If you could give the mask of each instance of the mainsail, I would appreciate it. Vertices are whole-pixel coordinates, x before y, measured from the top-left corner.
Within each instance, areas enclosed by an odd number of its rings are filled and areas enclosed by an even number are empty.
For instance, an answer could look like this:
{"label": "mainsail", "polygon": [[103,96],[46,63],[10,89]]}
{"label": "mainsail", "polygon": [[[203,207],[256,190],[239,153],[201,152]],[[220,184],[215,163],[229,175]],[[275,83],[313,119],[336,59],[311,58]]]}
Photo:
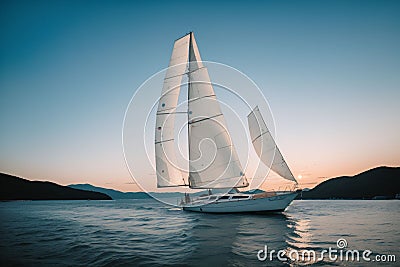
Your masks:
{"label": "mainsail", "polygon": [[168,69],[164,81],[161,97],[159,101],[156,120],[155,149],[156,159],[157,187],[187,186],[180,170],[176,165],[174,124],[176,111],[183,75],[188,73],[188,114],[189,182],[189,188],[222,188],[245,187],[248,183],[244,175],[236,150],[233,145],[222,113],[208,74],[207,68],[203,65],[193,33],[189,33],[175,42]]}
{"label": "mainsail", "polygon": [[189,184],[190,188],[223,188],[244,187],[249,185],[244,175],[238,156],[227,129],[224,117],[221,110],[208,74],[207,68],[203,65],[196,42],[192,33],[190,33],[189,54],[189,79],[188,102],[188,112],[189,166]]}
{"label": "mainsail", "polygon": [[157,187],[169,187],[186,185],[180,170],[175,164],[177,163],[175,151],[175,144],[174,140],[175,136],[174,132],[175,116],[183,75],[186,74],[189,49],[190,36],[187,35],[175,41],[168,69],[166,72],[161,96],[159,101],[156,118],[155,141],[156,168],[157,176]]}
{"label": "mainsail", "polygon": [[285,179],[293,181],[297,184],[296,180],[289,168],[281,153],[276,144],[270,132],[267,127],[258,107],[257,105],[253,110],[248,116],[248,121],[250,134],[253,145],[257,154],[263,163],[269,167],[273,171]]}

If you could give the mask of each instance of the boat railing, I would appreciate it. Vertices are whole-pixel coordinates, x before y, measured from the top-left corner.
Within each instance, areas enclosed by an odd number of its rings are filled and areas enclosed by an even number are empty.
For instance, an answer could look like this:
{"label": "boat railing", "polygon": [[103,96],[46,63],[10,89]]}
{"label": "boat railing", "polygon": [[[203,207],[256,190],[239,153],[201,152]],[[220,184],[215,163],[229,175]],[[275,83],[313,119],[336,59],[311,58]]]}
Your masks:
{"label": "boat railing", "polygon": [[278,187],[278,190],[274,191],[277,192],[292,192],[296,191],[297,187],[297,185],[287,185],[283,187]]}
{"label": "boat railing", "polygon": [[[189,195],[191,194],[185,192],[184,196],[177,200],[178,205],[183,206],[183,205],[199,203],[199,202],[210,201],[210,202],[223,200],[227,198],[215,196],[215,198],[210,194],[203,194],[199,196],[195,197]],[[254,194],[250,197],[254,199],[270,197],[285,194],[296,191],[296,186],[290,186],[289,185],[282,187],[278,187],[277,191],[273,189],[262,193]]]}

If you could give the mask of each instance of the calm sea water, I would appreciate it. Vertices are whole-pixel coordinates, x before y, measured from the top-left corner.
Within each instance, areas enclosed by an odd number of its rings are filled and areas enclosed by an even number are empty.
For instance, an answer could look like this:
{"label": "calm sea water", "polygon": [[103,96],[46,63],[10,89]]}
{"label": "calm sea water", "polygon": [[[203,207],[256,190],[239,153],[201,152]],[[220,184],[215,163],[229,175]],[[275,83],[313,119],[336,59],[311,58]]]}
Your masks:
{"label": "calm sea water", "polygon": [[269,266],[295,265],[305,263],[293,261],[281,262],[276,258],[272,261],[259,261],[256,253],[267,245],[269,249],[290,251],[312,249],[318,252],[329,247],[336,248],[336,239],[345,238],[348,244],[348,249],[367,250],[373,251],[370,257],[380,254],[395,254],[397,263],[356,262],[334,261],[324,259],[313,264],[320,266],[399,266],[400,224],[400,201],[294,201],[287,211],[281,214],[269,215],[216,215],[185,212],[173,207],[166,206],[153,200],[123,200],[119,201],[36,201],[4,202],[0,203],[0,240],[1,266],[148,266]]}

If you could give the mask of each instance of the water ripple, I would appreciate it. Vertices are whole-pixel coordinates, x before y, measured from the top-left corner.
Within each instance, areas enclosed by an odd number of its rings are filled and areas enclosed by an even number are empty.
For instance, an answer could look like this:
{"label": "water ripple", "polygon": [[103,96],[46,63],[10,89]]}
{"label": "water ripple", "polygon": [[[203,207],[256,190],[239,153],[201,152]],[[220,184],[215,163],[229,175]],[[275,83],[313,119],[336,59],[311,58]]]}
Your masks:
{"label": "water ripple", "polygon": [[301,251],[313,249],[317,251],[336,246],[337,238],[346,238],[351,249],[369,249],[377,253],[398,253],[398,248],[400,232],[398,211],[400,207],[399,202],[315,201],[295,201],[284,214],[258,215],[218,215],[184,212],[179,209],[168,207],[151,200],[131,201],[49,201],[15,202],[0,203],[1,220],[0,225],[0,248],[2,265],[45,266],[216,266],[252,266],[267,265],[279,266],[283,265],[294,266],[308,264],[319,266],[359,266],[355,263],[343,262],[333,262],[325,259],[317,262],[290,262],[283,263],[276,260],[272,262],[259,262],[256,253],[266,245],[271,249],[289,251],[296,250]]}

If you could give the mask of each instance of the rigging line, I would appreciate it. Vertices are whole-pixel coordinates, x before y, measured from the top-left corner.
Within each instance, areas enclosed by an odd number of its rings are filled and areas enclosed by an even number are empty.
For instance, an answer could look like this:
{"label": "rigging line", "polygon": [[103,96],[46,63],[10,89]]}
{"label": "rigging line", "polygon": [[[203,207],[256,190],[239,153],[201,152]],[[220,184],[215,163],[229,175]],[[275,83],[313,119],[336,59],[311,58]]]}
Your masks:
{"label": "rigging line", "polygon": [[216,95],[214,94],[210,95],[207,95],[195,98],[188,100],[190,102],[196,101],[204,98],[211,97],[216,97]]}
{"label": "rigging line", "polygon": [[231,147],[233,147],[233,144],[229,144],[231,145],[227,145],[222,147],[217,147],[217,150],[220,149]]}
{"label": "rigging line", "polygon": [[[189,110],[190,109],[189,102],[191,86],[190,82],[191,80],[190,75],[188,75],[187,95],[188,102],[187,103],[187,118],[186,118],[188,123],[187,130],[187,135],[188,153],[188,157],[189,161],[188,166],[190,170],[190,162],[191,158],[190,147],[191,143],[190,134],[189,115],[190,117]],[[190,61],[191,53],[192,41],[192,32],[190,32],[189,40],[188,53],[188,61]],[[188,182],[189,188],[191,183],[190,175],[190,171],[189,169]],[[187,65],[188,71],[190,71],[190,62]]]}
{"label": "rigging line", "polygon": [[176,187],[184,187],[189,185],[183,184],[177,184],[175,185],[161,186],[156,186],[159,188]]}
{"label": "rigging line", "polygon": [[[194,186],[190,185],[189,187],[192,189],[210,189],[210,188],[205,186],[209,185],[213,183],[206,183],[206,184],[198,186]],[[246,181],[247,183],[243,185],[237,185],[237,182],[236,185],[235,184],[234,188],[243,188],[248,186],[250,184]],[[211,188],[212,189],[229,189],[227,188],[231,189],[233,187],[229,186],[224,186],[222,187],[215,187]]]}
{"label": "rigging line", "polygon": [[[180,76],[187,75],[194,72],[204,68],[207,68],[205,67],[202,67],[198,68],[194,70],[185,72],[181,74],[174,75],[174,76],[166,77],[165,76],[164,81],[168,79],[175,78]],[[176,66],[178,65],[173,65],[175,66],[170,66],[170,68]]]}
{"label": "rigging line", "polygon": [[175,107],[171,107],[169,108],[165,108],[161,110],[164,111],[173,110],[177,108]]}
{"label": "rigging line", "polygon": [[[269,133],[269,131],[262,133],[252,140],[252,143],[265,134]],[[272,140],[274,140],[272,137],[271,135]]]}
{"label": "rigging line", "polygon": [[[188,71],[184,74],[189,74],[202,69],[203,69],[207,68],[203,66],[203,67],[198,68],[194,70]],[[199,62],[197,60],[195,61],[190,61],[190,63],[195,62]]]}
{"label": "rigging line", "polygon": [[166,140],[156,141],[155,144],[164,143],[165,142],[174,141],[174,139],[170,139]]}
{"label": "rigging line", "polygon": [[201,119],[196,121],[189,121],[188,124],[192,124],[196,123],[210,119],[220,116],[224,115],[221,113],[210,117]]}
{"label": "rigging line", "polygon": [[184,73],[172,76],[168,77],[166,77],[165,76],[164,81],[168,79],[174,78],[185,75],[186,73],[185,71]]}
{"label": "rigging line", "polygon": [[254,115],[256,118],[255,112],[254,111],[258,110],[259,112],[259,109],[257,105],[247,116],[247,117],[251,117],[249,116]]}
{"label": "rigging line", "polygon": [[184,35],[176,39],[175,38],[175,42],[191,34],[193,32],[188,32],[190,33],[187,33]]}
{"label": "rigging line", "polygon": [[180,112],[157,112],[156,116],[157,115],[161,115],[176,114],[185,114],[189,113],[186,111],[182,112],[184,111]]}
{"label": "rigging line", "polygon": [[238,178],[245,177],[245,175],[241,175],[243,176],[234,176],[228,177],[218,178],[215,180],[213,181],[217,182],[217,181],[219,182],[224,181],[229,179]]}

